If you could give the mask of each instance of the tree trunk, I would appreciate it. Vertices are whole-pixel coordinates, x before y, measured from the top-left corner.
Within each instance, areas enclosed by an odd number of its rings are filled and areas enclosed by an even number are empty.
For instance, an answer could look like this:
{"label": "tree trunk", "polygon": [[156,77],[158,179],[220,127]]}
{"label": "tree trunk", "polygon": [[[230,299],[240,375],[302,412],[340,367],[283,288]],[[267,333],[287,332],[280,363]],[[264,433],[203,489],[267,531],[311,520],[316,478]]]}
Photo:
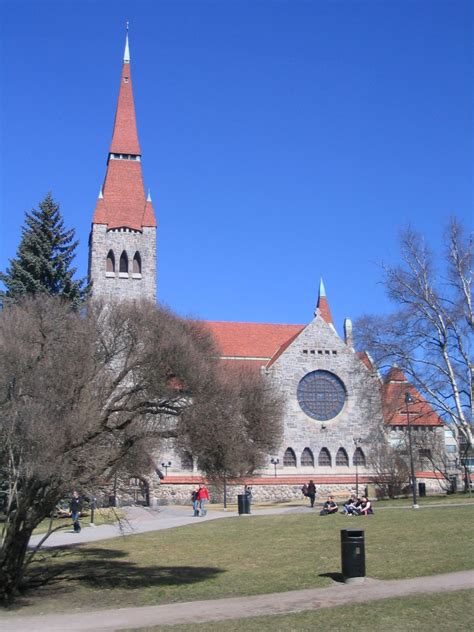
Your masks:
{"label": "tree trunk", "polygon": [[22,526],[23,521],[16,520],[8,525],[7,530],[0,553],[0,600],[5,607],[9,606],[13,601],[18,591],[23,575],[23,568],[29,540],[34,527],[30,526]]}
{"label": "tree trunk", "polygon": [[29,540],[33,531],[40,522],[51,513],[55,505],[54,495],[48,496],[43,486],[40,493],[32,481],[27,487],[28,491],[26,495],[16,499],[16,506],[9,512],[0,551],[0,601],[6,608],[13,602],[22,584],[25,566],[25,557],[27,553]]}

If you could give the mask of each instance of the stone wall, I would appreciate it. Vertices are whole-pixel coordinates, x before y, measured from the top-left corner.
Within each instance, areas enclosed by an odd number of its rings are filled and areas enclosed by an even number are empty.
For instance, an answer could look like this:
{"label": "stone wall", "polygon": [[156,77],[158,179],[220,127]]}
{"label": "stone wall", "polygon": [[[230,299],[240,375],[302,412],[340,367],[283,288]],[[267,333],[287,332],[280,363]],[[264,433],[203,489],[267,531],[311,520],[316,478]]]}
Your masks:
{"label": "stone wall", "polygon": [[[144,227],[142,232],[124,228],[107,231],[107,225],[93,224],[90,236],[89,253],[89,277],[93,284],[93,295],[110,301],[147,299],[156,302],[156,228],[150,227]],[[120,257],[123,251],[127,253],[129,264],[129,270],[128,274],[118,272]],[[115,272],[106,272],[106,258],[110,250],[114,251],[115,261]],[[141,263],[141,274],[133,274],[132,269],[133,258],[136,252],[140,253]]]}
{"label": "stone wall", "polygon": [[[363,442],[360,446],[367,458],[369,445],[364,441],[377,425],[383,425],[379,377],[374,372],[370,372],[353,351],[337,334],[333,328],[318,315],[278,358],[268,371],[268,377],[285,399],[284,428],[284,437],[279,452],[273,456],[279,457],[279,471],[283,466],[284,453],[287,448],[292,448],[296,455],[297,463],[295,472],[301,471],[301,456],[305,448],[309,448],[314,456],[314,464],[320,474],[331,474],[338,470],[335,463],[337,451],[342,447],[346,452],[352,467],[355,447],[353,438],[362,438]],[[307,415],[301,408],[297,398],[298,384],[304,376],[316,370],[323,370],[331,373],[341,380],[346,390],[346,399],[342,410],[333,418],[326,421],[318,421]],[[328,449],[333,463],[328,467],[318,467],[318,455],[323,447]]]}
{"label": "stone wall", "polygon": [[[300,484],[292,485],[252,485],[252,502],[286,502],[304,499]],[[155,488],[155,505],[161,505],[172,504],[191,505],[191,492],[196,488],[196,484],[169,484],[162,482],[159,488]],[[327,483],[317,485],[317,502],[325,501],[328,495],[332,495],[339,501],[346,500],[356,490],[353,486],[341,483]],[[244,485],[227,485],[227,503],[232,504],[237,504],[237,495],[243,493]],[[223,503],[223,487],[210,484],[208,486],[212,502]],[[419,482],[423,481],[426,485],[427,494],[439,494],[443,492],[436,480],[430,479],[420,479]],[[376,489],[369,484],[369,498],[376,499]],[[365,491],[365,484],[359,486],[359,495],[363,495]]]}

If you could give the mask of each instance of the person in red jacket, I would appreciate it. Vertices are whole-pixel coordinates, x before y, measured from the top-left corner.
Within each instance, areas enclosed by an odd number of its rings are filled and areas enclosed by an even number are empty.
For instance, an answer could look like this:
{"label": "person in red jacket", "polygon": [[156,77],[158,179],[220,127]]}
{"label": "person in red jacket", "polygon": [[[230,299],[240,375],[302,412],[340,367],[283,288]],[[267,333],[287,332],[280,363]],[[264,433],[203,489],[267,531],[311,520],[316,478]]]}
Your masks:
{"label": "person in red jacket", "polygon": [[206,514],[205,503],[210,499],[208,490],[203,483],[199,487],[197,494],[197,498],[199,505],[200,516],[205,516]]}

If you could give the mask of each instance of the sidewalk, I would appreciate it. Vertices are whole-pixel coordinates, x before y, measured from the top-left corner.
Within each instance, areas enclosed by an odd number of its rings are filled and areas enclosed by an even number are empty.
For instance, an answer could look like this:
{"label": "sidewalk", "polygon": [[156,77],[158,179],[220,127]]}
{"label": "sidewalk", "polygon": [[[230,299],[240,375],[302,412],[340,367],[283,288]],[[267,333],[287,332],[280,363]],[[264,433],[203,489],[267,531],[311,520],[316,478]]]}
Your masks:
{"label": "sidewalk", "polygon": [[[121,524],[116,523],[94,527],[90,527],[86,521],[81,522],[83,527],[80,533],[75,533],[71,525],[64,529],[55,532],[43,543],[42,548],[50,548],[68,546],[97,541],[121,536],[173,528],[190,524],[197,524],[201,522],[225,518],[238,517],[237,510],[222,511],[210,509],[204,517],[194,517],[192,507],[169,505],[153,509],[141,507],[123,507],[126,518]],[[300,507],[257,509],[254,514],[263,515],[308,512],[313,511],[308,507]],[[34,547],[44,536],[44,533],[30,537],[30,547]]]}
{"label": "sidewalk", "polygon": [[474,572],[470,571],[461,572],[403,580],[380,581],[368,578],[357,584],[337,584],[321,589],[310,589],[281,593],[169,604],[156,606],[64,614],[26,617],[4,617],[0,619],[2,632],[65,632],[107,632],[161,625],[169,625],[191,623],[195,624],[206,622],[304,611],[401,596],[453,591],[474,588]]}

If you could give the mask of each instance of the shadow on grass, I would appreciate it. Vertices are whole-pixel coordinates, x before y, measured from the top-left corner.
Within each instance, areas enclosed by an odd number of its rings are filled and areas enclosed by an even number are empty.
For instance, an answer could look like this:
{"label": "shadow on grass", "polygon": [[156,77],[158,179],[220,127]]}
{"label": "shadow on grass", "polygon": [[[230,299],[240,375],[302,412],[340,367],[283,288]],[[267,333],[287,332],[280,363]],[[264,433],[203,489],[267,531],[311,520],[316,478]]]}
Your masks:
{"label": "shadow on grass", "polygon": [[112,589],[133,590],[152,587],[163,587],[201,582],[216,577],[225,570],[217,567],[191,566],[141,566],[127,560],[128,555],[125,551],[96,547],[89,547],[81,551],[81,558],[74,554],[73,559],[70,551],[63,550],[54,552],[33,563],[22,588],[22,597],[28,597],[31,592],[41,589],[41,595],[69,592],[80,586],[91,588],[95,590]]}
{"label": "shadow on grass", "polygon": [[331,579],[336,582],[340,583],[344,583],[344,578],[342,574],[343,573],[335,572],[328,572],[326,573],[322,573],[317,576],[322,577],[326,577]]}

